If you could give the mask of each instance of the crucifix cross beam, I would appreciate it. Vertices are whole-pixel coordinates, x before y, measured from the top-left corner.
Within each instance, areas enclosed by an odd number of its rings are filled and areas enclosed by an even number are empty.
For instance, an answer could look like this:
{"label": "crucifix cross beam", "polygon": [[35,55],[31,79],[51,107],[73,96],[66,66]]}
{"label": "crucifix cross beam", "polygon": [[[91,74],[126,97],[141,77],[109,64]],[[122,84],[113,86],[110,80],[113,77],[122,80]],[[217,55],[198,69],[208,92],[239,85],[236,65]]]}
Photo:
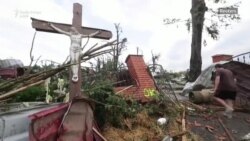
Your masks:
{"label": "crucifix cross beam", "polygon": [[[71,27],[74,26],[75,28],[74,24],[70,25],[70,24],[59,23],[46,21],[47,20],[42,20],[34,18],[31,18],[32,22],[32,27],[36,29],[38,31],[54,33],[57,33],[62,34],[51,27],[48,23],[50,23],[63,30],[66,31],[70,32]],[[98,34],[91,37],[93,38],[109,40],[112,36],[112,32],[111,32],[107,30],[95,28],[87,27],[79,27],[81,28],[77,28],[78,32],[84,35],[89,35],[98,31],[101,32]]]}
{"label": "crucifix cross beam", "polygon": [[87,27],[82,27],[82,6],[78,3],[74,3],[73,8],[73,16],[72,25],[68,24],[52,22],[47,21],[33,18],[31,18],[32,22],[32,27],[36,29],[38,31],[48,32],[55,33],[60,33],[51,27],[48,23],[51,23],[57,27],[65,31],[67,31],[69,32],[72,26],[76,28],[80,34],[86,35],[90,35],[92,33],[96,33],[94,32],[100,31],[100,33],[96,35],[95,35],[91,38],[105,39],[107,40],[111,38],[112,36],[112,32],[107,30],[95,28]]}
{"label": "crucifix cross beam", "polygon": [[[70,70],[70,80],[72,77],[72,81],[70,81],[70,100],[71,100],[76,96],[80,96],[81,94],[81,74],[80,57],[81,49],[80,51],[81,44],[81,40],[83,37],[87,37],[92,34],[91,38],[105,39],[109,40],[112,36],[112,32],[107,30],[95,28],[86,27],[82,27],[82,5],[78,3],[74,3],[73,8],[73,16],[72,25],[68,24],[52,22],[48,21],[31,18],[32,22],[32,27],[39,31],[55,33],[61,33],[66,35],[70,37],[71,41],[70,52],[71,64],[75,64],[71,66],[72,70]],[[97,34],[94,33],[99,33]]]}

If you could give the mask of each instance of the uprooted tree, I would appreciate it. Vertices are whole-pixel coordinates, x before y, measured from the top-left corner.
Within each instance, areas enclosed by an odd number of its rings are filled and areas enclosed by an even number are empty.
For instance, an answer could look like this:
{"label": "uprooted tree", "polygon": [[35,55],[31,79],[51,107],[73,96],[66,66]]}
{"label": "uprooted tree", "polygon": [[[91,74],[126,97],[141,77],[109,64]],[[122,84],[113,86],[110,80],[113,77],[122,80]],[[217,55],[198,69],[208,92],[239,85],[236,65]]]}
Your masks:
{"label": "uprooted tree", "polygon": [[[202,58],[201,54],[202,38],[203,28],[205,25],[205,28],[208,33],[211,37],[212,38],[216,40],[218,39],[219,31],[218,29],[221,27],[228,27],[232,22],[233,21],[239,21],[241,17],[237,14],[221,14],[212,8],[208,8],[206,5],[207,1],[208,2],[212,0],[192,0],[192,7],[190,11],[191,13],[191,21],[190,18],[184,20],[175,18],[174,19],[170,19],[168,18],[164,19],[165,24],[172,24],[180,22],[184,22],[187,27],[189,31],[192,26],[192,35],[191,52],[190,63],[189,72],[188,77],[189,75],[189,81],[194,82],[199,75],[200,75],[202,66]],[[222,8],[238,8],[240,3],[241,2],[237,2],[237,3]],[[214,3],[221,3],[226,4],[226,0],[213,0]],[[205,17],[205,16],[206,11],[208,13],[211,19]],[[206,41],[204,38],[203,42],[204,46],[206,45]],[[209,22],[204,22],[207,21]]]}

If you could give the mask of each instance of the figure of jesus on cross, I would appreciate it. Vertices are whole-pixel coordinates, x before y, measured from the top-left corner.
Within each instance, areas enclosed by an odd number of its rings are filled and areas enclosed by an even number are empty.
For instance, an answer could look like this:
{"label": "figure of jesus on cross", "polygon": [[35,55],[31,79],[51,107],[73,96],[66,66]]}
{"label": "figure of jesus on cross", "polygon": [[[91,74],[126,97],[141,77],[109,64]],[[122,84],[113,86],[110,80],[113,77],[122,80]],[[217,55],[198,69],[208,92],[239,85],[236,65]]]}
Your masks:
{"label": "figure of jesus on cross", "polygon": [[32,20],[32,27],[39,31],[54,33],[58,33],[66,35],[70,38],[71,42],[70,47],[70,61],[71,67],[69,77],[70,75],[70,100],[71,100],[76,96],[82,95],[81,94],[81,86],[82,82],[81,77],[81,69],[80,71],[81,65],[81,53],[83,49],[81,45],[82,39],[85,38],[93,38],[109,40],[112,36],[112,32],[102,29],[87,27],[82,27],[82,8],[81,4],[77,3],[74,3],[73,8],[73,15],[72,24],[68,24],[52,22],[48,21],[31,18]]}
{"label": "figure of jesus on cross", "polygon": [[[39,31],[54,33],[58,33],[66,35],[70,38],[71,42],[70,47],[70,59],[71,67],[69,75],[71,80],[69,86],[69,101],[68,110],[65,114],[63,118],[60,126],[58,130],[57,140],[64,141],[74,140],[83,141],[92,141],[93,136],[92,131],[94,126],[93,121],[93,112],[89,102],[80,98],[86,96],[81,90],[82,79],[81,76],[81,52],[83,47],[81,45],[82,39],[86,37],[91,38],[103,39],[108,40],[112,37],[112,32],[107,30],[88,27],[82,27],[82,5],[78,3],[73,3],[73,15],[72,24],[68,24],[52,22],[32,18],[32,27]],[[60,131],[61,124],[63,128],[68,129],[61,132]],[[67,115],[74,114],[73,117]],[[54,139],[54,135],[50,138]],[[80,113],[76,115],[75,113]]]}
{"label": "figure of jesus on cross", "polygon": [[72,67],[71,66],[72,74],[72,80],[73,82],[77,82],[78,80],[78,68],[80,61],[80,57],[82,49],[81,48],[81,44],[82,38],[87,37],[91,37],[96,35],[100,33],[100,31],[98,31],[89,35],[83,35],[79,33],[75,27],[71,27],[69,32],[63,30],[57,27],[51,23],[48,23],[51,27],[60,33],[64,34],[70,37],[71,42],[70,51],[70,60]]}

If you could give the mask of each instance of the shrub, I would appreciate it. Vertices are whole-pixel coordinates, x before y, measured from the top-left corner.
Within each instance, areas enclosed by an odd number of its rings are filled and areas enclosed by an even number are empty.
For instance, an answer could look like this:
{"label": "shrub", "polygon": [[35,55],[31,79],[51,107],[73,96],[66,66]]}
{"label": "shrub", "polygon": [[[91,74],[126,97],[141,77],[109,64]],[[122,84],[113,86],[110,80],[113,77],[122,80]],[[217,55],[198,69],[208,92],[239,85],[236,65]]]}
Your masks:
{"label": "shrub", "polygon": [[138,106],[135,105],[139,105],[134,102],[131,102],[130,106],[123,97],[115,94],[113,88],[107,81],[102,81],[104,82],[100,82],[93,88],[88,92],[89,97],[97,101],[99,101],[98,102],[95,107],[94,114],[95,112],[95,118],[97,121],[98,125],[102,128],[106,123],[110,124],[115,127],[122,127],[122,122],[124,117],[134,116],[136,112]]}
{"label": "shrub", "polygon": [[40,101],[45,99],[45,95],[46,91],[45,91],[44,87],[40,86],[34,86],[32,87],[31,87],[23,91],[16,94],[17,95],[13,97],[13,102],[25,102]]}

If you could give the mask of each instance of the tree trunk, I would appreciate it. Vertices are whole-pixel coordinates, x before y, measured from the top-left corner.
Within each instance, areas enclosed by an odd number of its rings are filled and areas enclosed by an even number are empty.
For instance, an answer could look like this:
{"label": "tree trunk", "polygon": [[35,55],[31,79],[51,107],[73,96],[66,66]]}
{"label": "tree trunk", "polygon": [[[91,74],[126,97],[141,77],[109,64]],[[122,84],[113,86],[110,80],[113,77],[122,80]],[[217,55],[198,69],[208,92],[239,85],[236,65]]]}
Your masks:
{"label": "tree trunk", "polygon": [[202,40],[202,33],[204,20],[204,16],[207,9],[206,5],[204,0],[192,0],[191,17],[192,15],[192,34],[191,53],[190,66],[189,77],[189,81],[191,81],[191,82],[195,81],[198,76],[200,75],[202,66],[201,50]]}
{"label": "tree trunk", "polygon": [[118,69],[119,53],[120,55],[119,48],[119,27],[120,29],[119,24],[115,24],[116,32],[116,36],[117,44],[115,46],[113,60],[114,58],[113,62],[114,60],[113,64],[114,63],[113,67],[113,71],[117,71]]}

